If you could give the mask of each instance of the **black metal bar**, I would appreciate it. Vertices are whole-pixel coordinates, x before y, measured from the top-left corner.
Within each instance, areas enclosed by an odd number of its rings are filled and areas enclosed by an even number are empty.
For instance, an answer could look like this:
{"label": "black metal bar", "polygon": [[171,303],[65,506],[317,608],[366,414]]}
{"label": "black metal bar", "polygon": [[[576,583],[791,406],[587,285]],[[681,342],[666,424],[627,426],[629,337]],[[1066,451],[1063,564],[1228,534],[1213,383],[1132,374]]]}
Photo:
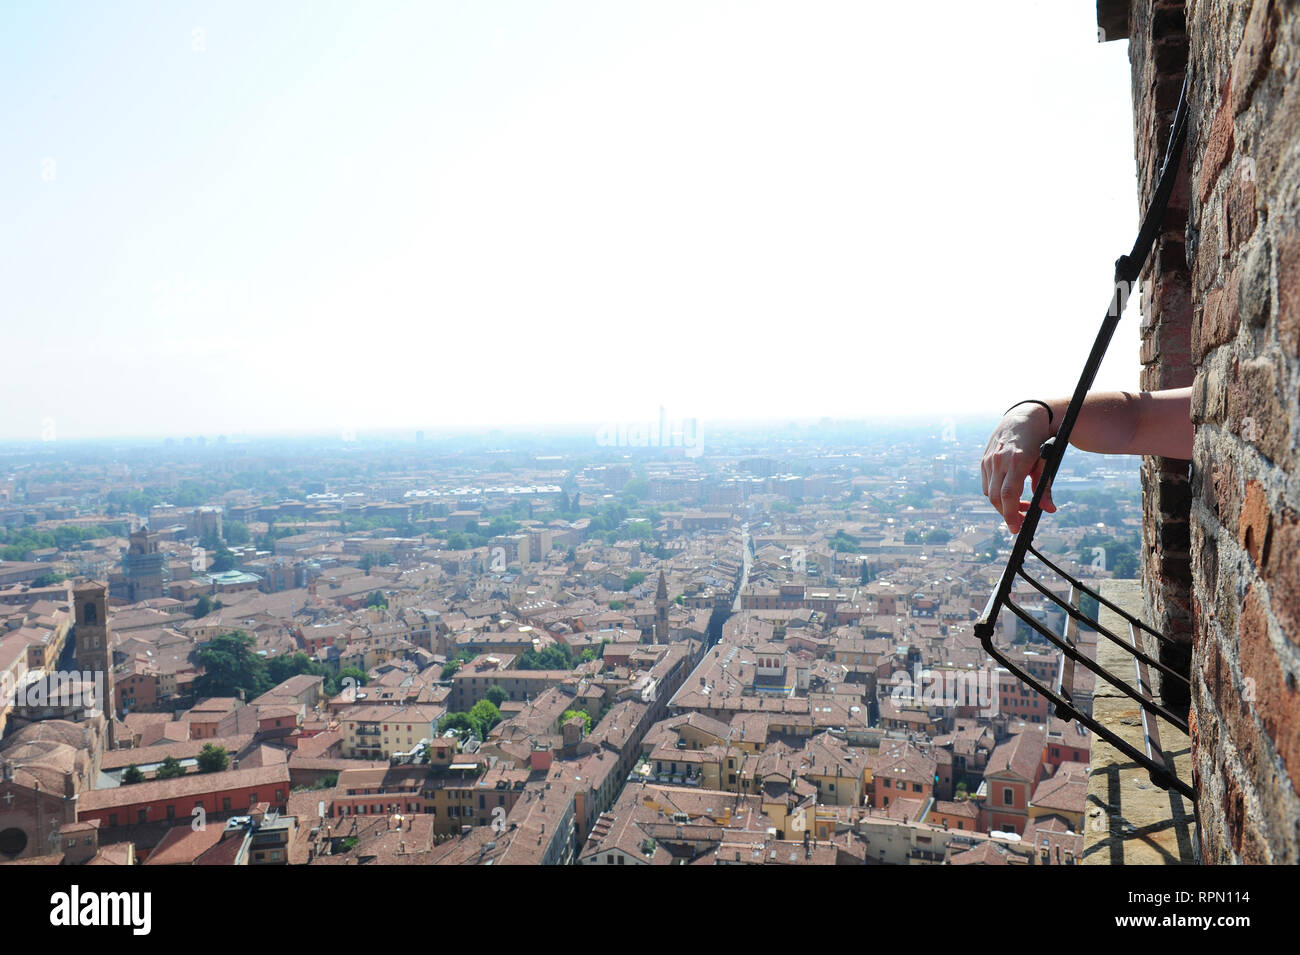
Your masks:
{"label": "black metal bar", "polygon": [[1128,623],[1136,626],[1165,642],[1175,642],[1170,638],[1153,629],[1094,590],[1069,575],[1031,545],[1028,550],[1041,562],[1063,579],[1074,581],[1084,592],[1119,615]]}
{"label": "black metal bar", "polygon": [[[1190,681],[1169,666],[1152,657],[1140,648],[1134,649],[1131,642],[1116,635],[1097,621],[1078,610],[1067,606],[1061,598],[1040,582],[1030,576],[1021,568],[1018,575],[1067,612],[1068,617],[1086,623],[1099,633],[1126,650],[1135,654],[1145,663],[1158,669],[1165,675],[1181,681],[1190,687]],[[1079,581],[1067,575],[1065,579],[1074,587],[1081,587]],[[1134,627],[1131,621],[1128,626]]]}
{"label": "black metal bar", "polygon": [[[1187,682],[1186,678],[1144,651],[1138,635],[1139,628],[1164,642],[1173,642],[1059,568],[1031,545],[1042,514],[1041,500],[1054,481],[1074,427],[1120,319],[1132,287],[1140,275],[1161,226],[1176,179],[1188,126],[1190,73],[1185,78],[1153,199],[1146,211],[1131,251],[1116,261],[1109,306],[1057,431],[1039,448],[1043,466],[1006,565],[974,629],[986,652],[1015,676],[1048,699],[1056,716],[1077,720],[1133,760],[1147,768],[1153,782],[1195,801],[1195,791],[1177,778],[1161,750],[1157,716],[1186,733],[1187,723],[1155,701],[1149,682],[1148,666],[1155,667],[1167,677]],[[1081,664],[1141,705],[1145,754],[1105,727],[1080,711],[1072,701],[1075,664]],[[1004,606],[1062,651],[1056,689],[1049,688],[1010,661],[993,643],[998,617]],[[1134,657],[1136,688],[1078,652],[1077,623],[1086,622]],[[1046,629],[1010,599],[1016,576],[1020,576],[1067,612],[1060,638]],[[1125,640],[1078,610],[1080,592],[1088,594],[1122,617],[1129,627],[1129,640]],[[1072,586],[1068,603],[1022,569],[1028,552]]]}
{"label": "black metal bar", "polygon": [[[1046,697],[1058,712],[1065,711],[1099,737],[1105,740],[1130,759],[1152,772],[1152,761],[1146,753],[1137,749],[1090,716],[1077,709],[1072,702],[1062,698],[1060,694],[1043,686],[1029,674],[1011,661],[1008,657],[995,647],[986,648],[994,660],[1022,682],[1030,686]],[[1154,783],[1164,788],[1176,790],[1194,803],[1197,795],[1194,790],[1175,776],[1166,775]],[[1157,772],[1168,773],[1163,767],[1158,767]]]}
{"label": "black metal bar", "polygon": [[[1060,660],[1057,683],[1058,691],[1063,698],[1073,700],[1074,670],[1075,661],[1069,653],[1062,652]],[[1062,631],[1062,640],[1072,648],[1077,650],[1078,618],[1068,613]],[[1080,602],[1080,592],[1078,584],[1072,584],[1070,589],[1069,604],[1077,610]],[[1061,719],[1069,721],[1071,717],[1062,714]],[[1052,715],[1057,715],[1054,706]]]}
{"label": "black metal bar", "polygon": [[[1163,780],[1173,775],[1164,756],[1160,741],[1158,723],[1144,705],[1141,716],[1146,753],[1152,764],[1148,768],[1149,776],[1153,784],[1161,785]],[[1148,674],[1142,659],[1135,654],[1134,663],[1139,690],[1149,697],[1153,695],[1148,679]],[[1130,639],[1136,649],[1139,639],[1136,628],[1130,625]],[[1188,732],[1185,724],[1181,731]]]}
{"label": "black metal bar", "polygon": [[[1146,711],[1152,712],[1165,719],[1185,733],[1188,729],[1186,722],[1138,690],[1130,686],[1121,679],[1111,674],[1101,665],[1062,643],[1060,639],[1036,621],[1017,604],[1007,600],[1005,606],[1032,628],[1041,634],[1060,650],[1132,699]],[[1041,683],[1034,679],[1029,685],[1041,693]]]}

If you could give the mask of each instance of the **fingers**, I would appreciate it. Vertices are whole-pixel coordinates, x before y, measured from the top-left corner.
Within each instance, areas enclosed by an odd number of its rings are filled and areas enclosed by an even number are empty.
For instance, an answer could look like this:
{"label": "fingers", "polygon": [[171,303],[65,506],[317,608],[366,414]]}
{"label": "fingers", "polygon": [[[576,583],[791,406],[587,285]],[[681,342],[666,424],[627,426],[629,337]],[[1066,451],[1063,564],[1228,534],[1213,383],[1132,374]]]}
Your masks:
{"label": "fingers", "polygon": [[[981,490],[998,513],[1002,515],[1010,532],[1018,534],[1030,502],[1021,500],[1026,478],[1032,478],[1032,490],[1036,492],[1041,479],[1045,463],[1038,454],[1018,449],[1015,436],[1005,436],[995,432],[981,459]],[[1053,514],[1056,510],[1049,486],[1044,492],[1041,502],[1042,510]]]}
{"label": "fingers", "polygon": [[[1036,462],[1030,473],[1032,480],[1032,486],[1035,492],[1037,491],[1045,464],[1044,459],[1040,457]],[[1040,503],[1043,510],[1049,513],[1053,513],[1057,510],[1051,496],[1051,488],[1050,485],[1046,488]]]}
{"label": "fingers", "polygon": [[1010,468],[1006,472],[999,490],[1000,503],[996,507],[1004,517],[1008,527],[1012,533],[1017,533],[1023,521],[1019,506],[1024,484],[1025,473],[1017,475],[1014,468]]}

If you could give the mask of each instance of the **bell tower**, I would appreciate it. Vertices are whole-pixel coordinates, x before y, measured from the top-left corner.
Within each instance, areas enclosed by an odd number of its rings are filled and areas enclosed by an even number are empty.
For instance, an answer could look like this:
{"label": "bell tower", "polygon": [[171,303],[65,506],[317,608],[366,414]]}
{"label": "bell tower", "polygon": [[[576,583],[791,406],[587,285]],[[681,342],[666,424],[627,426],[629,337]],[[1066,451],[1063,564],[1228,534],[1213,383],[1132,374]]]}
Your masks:
{"label": "bell tower", "polygon": [[669,603],[665,576],[662,568],[659,573],[658,584],[655,599],[655,610],[654,639],[656,643],[663,644],[668,642],[669,634],[668,609]]}
{"label": "bell tower", "polygon": [[74,629],[75,649],[75,663],[78,670],[92,672],[98,677],[102,676],[102,682],[97,682],[104,695],[100,704],[107,722],[107,735],[109,747],[113,747],[115,706],[111,638],[107,609],[107,585],[96,581],[90,581],[74,589],[75,617]]}

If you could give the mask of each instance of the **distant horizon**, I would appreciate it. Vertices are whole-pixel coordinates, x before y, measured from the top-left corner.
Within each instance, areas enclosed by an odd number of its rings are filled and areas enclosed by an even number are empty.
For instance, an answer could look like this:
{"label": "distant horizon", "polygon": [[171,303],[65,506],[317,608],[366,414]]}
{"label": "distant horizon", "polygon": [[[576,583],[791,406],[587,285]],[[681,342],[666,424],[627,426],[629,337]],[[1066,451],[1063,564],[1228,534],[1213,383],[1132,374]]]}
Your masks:
{"label": "distant horizon", "polygon": [[[654,418],[619,421],[574,420],[556,422],[528,422],[481,425],[362,426],[355,429],[355,438],[345,439],[340,429],[257,430],[211,433],[121,433],[96,436],[55,436],[47,440],[36,438],[0,438],[0,448],[131,442],[164,443],[202,440],[209,444],[221,442],[237,445],[254,441],[334,440],[346,444],[406,437],[415,444],[417,433],[423,433],[426,441],[447,437],[482,436],[553,436],[567,438],[591,436],[594,447],[602,430],[612,428],[625,429],[654,424]],[[949,424],[965,428],[988,425],[989,433],[1001,414],[993,412],[973,413],[958,415],[937,415],[923,414],[846,417],[808,415],[784,417],[758,417],[719,419],[695,418],[700,426],[741,433],[771,431],[776,429],[860,426],[871,430],[907,428],[942,428]],[[669,448],[667,444],[630,445],[630,447]],[[669,416],[669,425],[678,425],[682,420]]]}
{"label": "distant horizon", "polygon": [[[1092,6],[1015,0],[997,13],[954,0],[923,9],[831,0],[813,5],[665,0],[659,3],[547,2],[333,4],[232,0],[220,5],[0,5],[0,81],[14,110],[0,150],[0,284],[9,364],[0,380],[0,441],[164,439],[168,437],[369,431],[568,427],[570,422],[631,421],[658,412],[705,421],[864,420],[875,407],[944,419],[956,408],[999,412],[1018,399],[1069,394],[1112,296],[1113,260],[1130,247],[1139,219],[1127,41],[1099,43]],[[1096,380],[1100,389],[1135,387],[1140,373],[1137,306],[1132,304]],[[922,62],[905,38],[933,19]]]}

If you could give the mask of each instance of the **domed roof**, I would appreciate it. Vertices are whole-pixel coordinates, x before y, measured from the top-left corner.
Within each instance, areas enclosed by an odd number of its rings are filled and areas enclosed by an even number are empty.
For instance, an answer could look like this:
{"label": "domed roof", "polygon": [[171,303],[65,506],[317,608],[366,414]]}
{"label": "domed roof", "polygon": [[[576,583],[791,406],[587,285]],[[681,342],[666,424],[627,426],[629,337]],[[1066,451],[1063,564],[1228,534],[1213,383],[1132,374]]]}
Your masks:
{"label": "domed roof", "polygon": [[77,748],[87,748],[93,744],[94,734],[89,724],[55,719],[32,723],[17,730],[0,743],[0,752],[7,758],[16,761],[15,757],[9,754],[11,749],[23,744],[46,742],[60,743]]}
{"label": "domed roof", "polygon": [[0,762],[9,763],[14,769],[14,781],[33,788],[37,782],[43,791],[64,794],[66,774],[71,773],[78,791],[87,784],[102,727],[102,717],[81,723],[59,720],[48,720],[27,725],[14,732],[0,744]]}

